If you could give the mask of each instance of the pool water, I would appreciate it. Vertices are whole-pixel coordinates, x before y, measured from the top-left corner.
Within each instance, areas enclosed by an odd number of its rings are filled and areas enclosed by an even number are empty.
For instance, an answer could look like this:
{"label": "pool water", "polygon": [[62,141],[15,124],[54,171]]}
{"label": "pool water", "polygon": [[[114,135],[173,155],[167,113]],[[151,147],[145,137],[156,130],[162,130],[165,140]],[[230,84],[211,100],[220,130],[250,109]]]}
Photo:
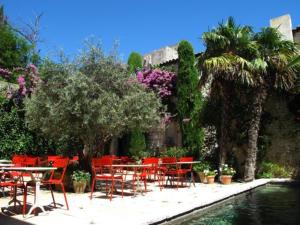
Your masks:
{"label": "pool water", "polygon": [[203,211],[195,214],[184,219],[182,219],[170,224],[193,225],[300,225],[300,187],[276,186],[268,186],[266,187],[257,189],[244,196],[235,198],[219,205],[210,210],[205,213]]}

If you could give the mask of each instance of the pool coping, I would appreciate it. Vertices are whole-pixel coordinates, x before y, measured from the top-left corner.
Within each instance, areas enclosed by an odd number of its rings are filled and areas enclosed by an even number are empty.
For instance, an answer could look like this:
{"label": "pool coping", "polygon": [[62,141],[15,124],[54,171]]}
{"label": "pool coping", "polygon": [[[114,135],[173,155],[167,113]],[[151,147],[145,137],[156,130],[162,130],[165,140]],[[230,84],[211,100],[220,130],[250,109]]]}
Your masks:
{"label": "pool coping", "polygon": [[[169,224],[173,221],[175,222],[180,220],[183,219],[190,214],[191,214],[195,213],[199,211],[204,212],[204,211],[209,209],[214,206],[221,204],[226,201],[244,194],[261,187],[269,184],[294,185],[300,186],[300,180],[296,180],[288,178],[273,178],[269,179],[258,179],[262,182],[258,182],[257,184],[253,184],[253,182],[253,181],[248,183],[253,185],[250,185],[244,189],[228,195],[222,198],[209,202],[209,203],[197,206],[185,211],[172,216],[167,217],[158,221],[154,221],[149,223],[149,225]],[[259,180],[254,180],[257,181]]]}

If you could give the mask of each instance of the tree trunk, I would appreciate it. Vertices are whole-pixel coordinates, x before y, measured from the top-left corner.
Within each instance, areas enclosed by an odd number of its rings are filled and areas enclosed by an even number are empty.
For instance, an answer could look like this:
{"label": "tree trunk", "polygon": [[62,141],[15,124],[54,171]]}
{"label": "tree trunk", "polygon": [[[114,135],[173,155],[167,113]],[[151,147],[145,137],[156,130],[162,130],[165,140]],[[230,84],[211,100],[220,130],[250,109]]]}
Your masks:
{"label": "tree trunk", "polygon": [[232,91],[231,87],[229,83],[225,83],[222,87],[222,101],[221,122],[221,126],[220,130],[221,136],[220,134],[219,151],[219,164],[220,166],[226,162],[227,158],[227,153],[230,147],[230,123],[231,119],[230,112],[231,114],[231,109],[230,105],[232,104],[230,100],[230,96],[231,96],[230,92]]}
{"label": "tree trunk", "polygon": [[257,147],[258,135],[259,131],[263,105],[267,96],[267,91],[262,88],[257,89],[259,90],[255,90],[255,93],[253,97],[253,103],[251,109],[250,113],[249,111],[251,117],[249,122],[248,137],[248,143],[245,164],[244,172],[244,176],[243,178],[246,182],[254,180],[255,178],[256,163],[257,157]]}
{"label": "tree trunk", "polygon": [[117,155],[118,143],[118,138],[116,137],[112,137],[110,145],[110,147],[109,151],[110,155]]}

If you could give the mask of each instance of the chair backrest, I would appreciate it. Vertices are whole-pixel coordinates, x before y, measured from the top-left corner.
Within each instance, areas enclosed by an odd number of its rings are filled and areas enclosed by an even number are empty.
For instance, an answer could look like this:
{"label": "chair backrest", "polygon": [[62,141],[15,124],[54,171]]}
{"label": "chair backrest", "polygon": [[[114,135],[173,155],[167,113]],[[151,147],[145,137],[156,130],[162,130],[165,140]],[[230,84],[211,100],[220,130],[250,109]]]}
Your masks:
{"label": "chair backrest", "polygon": [[[179,160],[179,162],[193,162],[193,157],[181,157]],[[190,171],[192,170],[192,164],[181,164],[180,168]]]}
{"label": "chair backrest", "polygon": [[38,157],[28,156],[26,156],[24,161],[23,164],[24,166],[31,167],[37,166],[38,161]]}
{"label": "chair backrest", "polygon": [[48,155],[47,157],[48,165],[52,165],[55,160],[58,159],[63,158],[63,156],[57,155]]}
{"label": "chair backrest", "polygon": [[179,162],[193,162],[193,157],[181,157],[179,160]]}
{"label": "chair backrest", "polygon": [[69,157],[64,157],[62,158],[58,158],[54,160],[53,161],[52,166],[58,168],[58,169],[62,169],[61,175],[60,176],[55,178],[56,177],[53,177],[55,171],[52,171],[52,173],[50,179],[55,180],[60,180],[62,183],[62,181],[64,178],[66,171],[69,161]]}
{"label": "chair backrest", "polygon": [[162,163],[176,163],[177,161],[176,157],[163,157],[162,159]]}
{"label": "chair backrest", "polygon": [[48,160],[47,156],[40,156],[39,158],[38,156],[37,162],[37,166],[42,166],[40,167],[47,166],[48,166]]}
{"label": "chair backrest", "polygon": [[25,158],[26,160],[26,155],[13,155],[12,160],[12,164],[15,164],[15,166],[24,166]]}
{"label": "chair backrest", "polygon": [[155,157],[147,157],[149,158],[144,158],[143,160],[143,164],[158,164],[159,159]]}
{"label": "chair backrest", "polygon": [[96,172],[97,174],[108,173],[112,173],[112,167],[113,159],[110,157],[103,157],[99,158],[93,158],[92,161],[92,169],[95,176]]}

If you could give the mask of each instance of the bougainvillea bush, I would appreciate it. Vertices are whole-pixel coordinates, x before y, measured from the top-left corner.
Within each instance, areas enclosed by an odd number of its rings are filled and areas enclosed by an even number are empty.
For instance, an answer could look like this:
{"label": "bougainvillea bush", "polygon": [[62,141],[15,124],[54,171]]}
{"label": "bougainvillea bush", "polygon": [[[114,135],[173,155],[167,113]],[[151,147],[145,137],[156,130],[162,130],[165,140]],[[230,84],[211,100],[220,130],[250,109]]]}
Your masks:
{"label": "bougainvillea bush", "polygon": [[170,72],[157,69],[143,69],[145,70],[138,71],[137,74],[137,80],[148,88],[152,89],[163,101],[165,101],[175,94],[175,89],[176,81],[176,77],[175,73]]}

